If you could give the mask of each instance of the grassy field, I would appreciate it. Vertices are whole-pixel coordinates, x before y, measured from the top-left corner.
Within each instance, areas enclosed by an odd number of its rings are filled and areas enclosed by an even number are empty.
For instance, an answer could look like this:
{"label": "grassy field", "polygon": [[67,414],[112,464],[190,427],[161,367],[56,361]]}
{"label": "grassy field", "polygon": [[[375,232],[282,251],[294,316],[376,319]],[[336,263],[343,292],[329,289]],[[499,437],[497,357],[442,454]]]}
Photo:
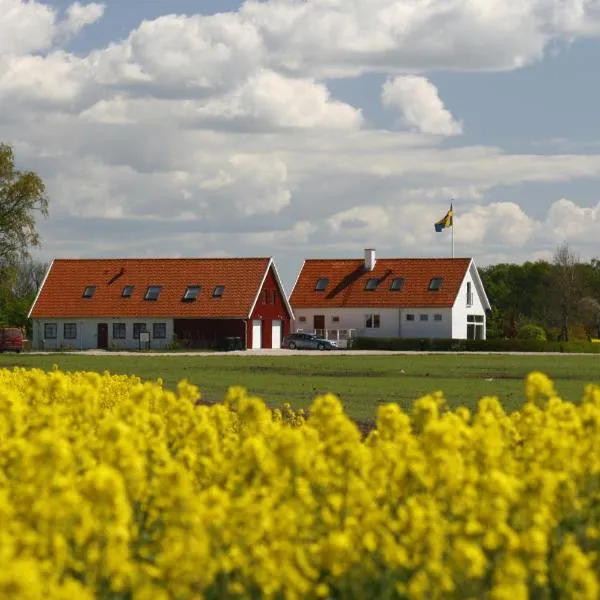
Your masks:
{"label": "grassy field", "polygon": [[482,395],[497,395],[508,410],[517,409],[522,403],[524,378],[531,370],[541,370],[555,380],[559,393],[566,399],[579,400],[587,383],[600,383],[600,356],[540,355],[420,355],[338,355],[245,356],[240,355],[207,356],[200,354],[196,356],[121,356],[108,354],[100,356],[74,354],[24,355],[4,354],[0,356],[0,368],[19,366],[49,370],[56,364],[64,371],[87,370],[138,375],[144,379],[162,378],[167,386],[173,388],[179,380],[185,378],[199,386],[204,399],[214,401],[221,400],[230,385],[244,385],[251,393],[261,396],[270,406],[278,406],[289,400],[294,408],[308,407],[315,396],[325,392],[334,392],[343,400],[347,411],[354,419],[373,420],[378,403],[393,401],[407,409],[417,397],[433,391],[443,390],[451,406],[464,405],[473,408]]}

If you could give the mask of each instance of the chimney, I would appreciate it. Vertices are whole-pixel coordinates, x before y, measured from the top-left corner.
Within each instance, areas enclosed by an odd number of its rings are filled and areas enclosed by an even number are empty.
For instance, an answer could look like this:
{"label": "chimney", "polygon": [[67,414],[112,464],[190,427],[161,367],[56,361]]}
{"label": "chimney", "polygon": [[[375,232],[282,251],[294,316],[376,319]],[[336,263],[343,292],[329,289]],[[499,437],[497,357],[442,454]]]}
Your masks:
{"label": "chimney", "polygon": [[370,271],[374,270],[376,262],[376,254],[375,249],[369,249],[364,249],[364,266],[365,270]]}

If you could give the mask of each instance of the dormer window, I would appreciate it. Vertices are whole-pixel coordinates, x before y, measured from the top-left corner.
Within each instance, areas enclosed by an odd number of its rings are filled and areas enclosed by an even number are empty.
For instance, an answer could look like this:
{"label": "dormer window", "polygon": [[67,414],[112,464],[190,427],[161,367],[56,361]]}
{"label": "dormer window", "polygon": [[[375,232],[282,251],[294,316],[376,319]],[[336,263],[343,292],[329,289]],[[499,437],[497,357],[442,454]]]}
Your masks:
{"label": "dormer window", "polygon": [[390,290],[393,291],[399,291],[403,288],[404,284],[405,281],[403,277],[397,277],[392,280],[392,281],[390,285]]}
{"label": "dormer window", "polygon": [[96,288],[96,286],[87,286],[84,290],[83,294],[83,298],[92,298],[94,295]]}
{"label": "dormer window", "polygon": [[151,285],[153,286],[149,286],[147,290],[144,298],[145,300],[154,301],[158,300],[161,290],[161,286],[155,285]]}
{"label": "dormer window", "polygon": [[125,285],[122,290],[122,294],[121,294],[123,298],[129,298],[131,297],[133,293],[134,287],[133,285]]}
{"label": "dormer window", "polygon": [[439,277],[433,277],[435,278],[431,278],[428,289],[430,290],[428,291],[439,291],[441,287],[443,282],[443,278]]}
{"label": "dormer window", "polygon": [[222,297],[224,293],[225,287],[224,285],[216,285],[213,291],[213,296],[214,298],[218,298]]}
{"label": "dormer window", "polygon": [[319,278],[316,283],[315,287],[315,291],[325,291],[326,288],[329,282],[329,278]]}
{"label": "dormer window", "polygon": [[197,298],[201,290],[201,286],[197,285],[191,285],[193,286],[188,286],[183,297],[183,301],[188,302],[195,301]]}
{"label": "dormer window", "polygon": [[367,291],[375,291],[379,283],[379,279],[377,278],[369,278],[366,283],[364,289]]}

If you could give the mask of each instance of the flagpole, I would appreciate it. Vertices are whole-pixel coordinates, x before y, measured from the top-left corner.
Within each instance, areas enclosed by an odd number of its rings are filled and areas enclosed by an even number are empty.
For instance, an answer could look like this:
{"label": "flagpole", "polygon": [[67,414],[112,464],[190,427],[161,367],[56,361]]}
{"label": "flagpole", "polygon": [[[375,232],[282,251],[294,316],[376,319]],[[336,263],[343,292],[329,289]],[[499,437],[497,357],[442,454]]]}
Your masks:
{"label": "flagpole", "polygon": [[451,203],[452,211],[452,256],[453,260],[455,256],[454,232],[455,226],[454,209],[453,206],[453,203],[454,198]]}

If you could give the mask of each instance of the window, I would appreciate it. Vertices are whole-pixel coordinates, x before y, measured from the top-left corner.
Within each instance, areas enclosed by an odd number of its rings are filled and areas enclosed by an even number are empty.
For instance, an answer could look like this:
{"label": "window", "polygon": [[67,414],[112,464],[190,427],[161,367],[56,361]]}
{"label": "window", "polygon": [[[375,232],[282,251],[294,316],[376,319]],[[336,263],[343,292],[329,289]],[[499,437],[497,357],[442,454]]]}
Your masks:
{"label": "window", "polygon": [[397,277],[392,280],[390,287],[390,291],[399,291],[403,288],[404,284],[404,280],[405,281],[403,277]]}
{"label": "window", "polygon": [[96,286],[88,286],[84,289],[83,296],[85,298],[92,298],[95,292],[96,288]]}
{"label": "window", "polygon": [[366,319],[365,324],[366,328],[379,328],[380,326],[380,315],[378,314],[368,314],[367,316],[366,314]]}
{"label": "window", "polygon": [[261,293],[262,303],[263,304],[267,304],[268,298],[268,293],[266,289],[263,289]]}
{"label": "window", "polygon": [[113,323],[113,339],[126,339],[126,324],[124,323]]}
{"label": "window", "polygon": [[63,329],[63,338],[66,339],[76,339],[77,337],[77,324],[75,323],[65,323]]}
{"label": "window", "polygon": [[441,320],[442,322],[442,314],[434,314],[434,321],[440,322]]}
{"label": "window", "polygon": [[122,290],[122,297],[126,298],[130,298],[131,297],[133,293],[134,287],[133,285],[125,285]]}
{"label": "window", "polygon": [[217,298],[218,297],[222,297],[225,289],[225,286],[221,285],[216,285],[213,291],[213,297]]}
{"label": "window", "polygon": [[273,289],[271,293],[271,300],[272,304],[276,304],[277,296],[277,290],[275,289]]}
{"label": "window", "polygon": [[153,338],[156,339],[165,339],[166,337],[166,323],[154,323],[153,326]]}
{"label": "window", "polygon": [[466,305],[468,306],[472,306],[473,302],[472,288],[472,284],[471,282],[467,282],[467,287],[466,294],[467,296],[466,301]]}
{"label": "window", "polygon": [[57,324],[55,323],[45,323],[44,326],[44,339],[57,339]]}
{"label": "window", "polygon": [[379,283],[379,279],[377,278],[369,278],[367,281],[364,289],[368,291],[375,291]]}
{"label": "window", "polygon": [[145,300],[154,301],[158,300],[161,290],[161,286],[155,285],[151,285],[153,286],[149,286],[147,290],[144,298]]}
{"label": "window", "polygon": [[467,315],[467,339],[475,340],[479,340],[484,339],[484,319],[483,315]]}
{"label": "window", "polygon": [[332,322],[337,323],[341,320],[340,319],[339,316],[333,316],[332,318]]}
{"label": "window", "polygon": [[429,287],[429,291],[439,291],[442,285],[443,281],[443,279],[439,277],[435,277],[430,280]]}
{"label": "window", "polygon": [[321,278],[317,280],[315,288],[315,291],[324,291],[329,283],[329,279],[327,278]]}
{"label": "window", "polygon": [[187,287],[183,297],[183,301],[189,302],[196,301],[197,297],[201,290],[201,286],[197,285],[192,285]]}
{"label": "window", "polygon": [[416,315],[408,313],[410,314],[406,314],[406,321],[413,321],[415,320],[415,316]]}
{"label": "window", "polygon": [[299,322],[304,323],[306,322],[306,317],[304,316],[300,316],[299,318]]}
{"label": "window", "polygon": [[420,319],[419,319],[421,322],[428,321],[429,314],[420,314]]}
{"label": "window", "polygon": [[145,332],[147,331],[146,327],[146,323],[134,323],[133,326],[133,337],[134,339],[138,339],[140,338],[140,334],[141,332]]}

